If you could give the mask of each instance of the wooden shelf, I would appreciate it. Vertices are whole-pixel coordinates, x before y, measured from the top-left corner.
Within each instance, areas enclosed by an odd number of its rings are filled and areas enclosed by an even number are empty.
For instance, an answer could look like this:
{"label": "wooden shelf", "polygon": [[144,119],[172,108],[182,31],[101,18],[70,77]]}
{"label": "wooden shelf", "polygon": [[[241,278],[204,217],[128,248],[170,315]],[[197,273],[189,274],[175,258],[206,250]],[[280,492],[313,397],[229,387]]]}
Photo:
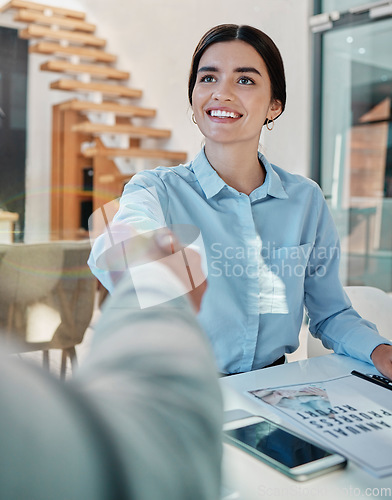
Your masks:
{"label": "wooden shelf", "polygon": [[123,124],[109,125],[97,123],[92,123],[87,121],[73,126],[72,129],[73,132],[80,132],[90,134],[100,134],[104,133],[111,134],[128,134],[133,137],[141,137],[164,138],[169,138],[171,134],[170,130],[159,129],[148,127],[135,126],[131,124]]}
{"label": "wooden shelf", "polygon": [[96,27],[94,24],[88,23],[82,20],[52,15],[47,15],[32,11],[24,9],[17,11],[13,21],[20,22],[33,23],[40,24],[48,26],[58,26],[69,29],[82,31],[92,33],[95,31]]}
{"label": "wooden shelf", "polygon": [[102,39],[90,34],[67,30],[55,30],[41,26],[31,24],[26,28],[19,31],[19,37],[23,39],[44,38],[54,40],[63,40],[84,45],[89,45],[99,47],[104,47],[106,44],[106,40]]}
{"label": "wooden shelf", "polygon": [[58,239],[79,239],[78,231],[81,226],[82,202],[93,203],[93,193],[84,191],[84,172],[86,168],[93,168],[92,162],[80,156],[81,145],[87,139],[81,134],[73,133],[71,129],[73,125],[78,123],[83,119],[75,110],[64,113],[59,112],[57,104],[53,108],[52,131],[52,179],[51,202],[51,226],[52,232]]}
{"label": "wooden shelf", "polygon": [[83,155],[88,158],[99,156],[103,156],[109,158],[119,157],[134,158],[157,159],[163,159],[173,160],[181,162],[186,161],[187,157],[187,153],[183,152],[179,152],[157,149],[152,149],[132,148],[126,149],[114,148],[110,148],[90,147],[92,148],[87,148],[83,151]]}
{"label": "wooden shelf", "polygon": [[137,117],[145,117],[147,118],[156,116],[156,110],[152,109],[144,108],[131,105],[127,105],[115,102],[107,102],[97,103],[86,101],[82,101],[75,99],[60,103],[60,110],[65,110],[70,109],[78,111],[107,112],[113,112],[116,116]]}
{"label": "wooden shelf", "polygon": [[29,47],[29,53],[36,53],[52,55],[76,55],[83,59],[87,59],[102,62],[109,62],[107,63],[115,62],[118,58],[114,55],[110,54],[98,49],[75,46],[64,46],[58,43],[42,41]]}
{"label": "wooden shelf", "polygon": [[0,12],[4,12],[11,9],[27,9],[36,10],[40,12],[44,12],[50,10],[55,14],[62,16],[84,20],[86,15],[82,12],[64,8],[60,7],[50,6],[46,4],[42,4],[28,1],[20,0],[12,0],[0,8]]}
{"label": "wooden shelf", "polygon": [[77,91],[86,92],[100,92],[104,94],[110,95],[114,95],[120,97],[140,98],[142,95],[142,90],[133,89],[123,86],[118,85],[114,85],[103,83],[94,82],[86,83],[75,80],[65,79],[50,83],[50,88],[53,89],[61,90],[79,92]]}
{"label": "wooden shelf", "polygon": [[41,64],[40,69],[44,71],[61,72],[71,74],[79,74],[86,73],[96,77],[120,80],[127,80],[130,76],[130,72],[120,71],[112,67],[84,64],[73,64],[67,61],[55,60],[51,60]]}

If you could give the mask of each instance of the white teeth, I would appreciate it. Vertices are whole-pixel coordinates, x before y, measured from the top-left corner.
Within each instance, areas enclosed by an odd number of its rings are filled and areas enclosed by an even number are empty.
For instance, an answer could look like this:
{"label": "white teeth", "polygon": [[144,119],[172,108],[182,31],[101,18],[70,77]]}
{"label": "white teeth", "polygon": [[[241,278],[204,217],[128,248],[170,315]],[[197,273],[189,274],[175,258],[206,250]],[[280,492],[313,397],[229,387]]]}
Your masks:
{"label": "white teeth", "polygon": [[214,117],[218,117],[227,118],[225,117],[233,118],[237,118],[241,115],[239,115],[233,112],[230,112],[222,110],[219,110],[215,109],[217,110],[212,110],[210,111],[210,115]]}

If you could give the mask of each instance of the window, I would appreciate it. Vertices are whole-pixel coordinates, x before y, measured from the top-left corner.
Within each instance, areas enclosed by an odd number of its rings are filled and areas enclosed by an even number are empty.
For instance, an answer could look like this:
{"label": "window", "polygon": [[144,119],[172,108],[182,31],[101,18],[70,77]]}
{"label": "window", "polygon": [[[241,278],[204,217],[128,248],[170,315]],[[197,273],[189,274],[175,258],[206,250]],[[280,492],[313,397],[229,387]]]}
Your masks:
{"label": "window", "polygon": [[[314,177],[320,183],[338,228],[342,246],[342,277],[344,284],[376,286],[388,292],[392,291],[392,120],[392,6],[384,2],[369,2],[362,8],[358,7],[359,1],[319,2],[319,11],[324,13],[312,18],[314,46],[314,74],[316,89],[314,100],[314,144],[313,151]],[[324,7],[337,8],[337,4],[348,9],[344,12],[325,12]]]}
{"label": "window", "polygon": [[28,41],[18,38],[17,30],[4,27],[0,27],[0,158],[0,209],[19,214],[17,226],[21,230],[15,235],[15,239],[22,238],[22,234],[24,218],[25,186],[26,129],[26,108]]}

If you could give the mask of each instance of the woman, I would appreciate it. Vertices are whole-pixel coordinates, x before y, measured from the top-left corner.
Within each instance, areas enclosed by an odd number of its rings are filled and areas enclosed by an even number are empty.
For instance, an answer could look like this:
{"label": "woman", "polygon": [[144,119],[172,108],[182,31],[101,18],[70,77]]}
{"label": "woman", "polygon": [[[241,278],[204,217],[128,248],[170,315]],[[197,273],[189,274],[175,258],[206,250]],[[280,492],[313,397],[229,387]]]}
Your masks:
{"label": "woman", "polygon": [[[205,137],[205,147],[190,164],[139,173],[125,187],[115,219],[116,223],[129,224],[140,231],[148,231],[168,225],[193,225],[200,229],[207,257],[208,271],[208,288],[203,300],[199,318],[212,343],[219,370],[225,374],[244,372],[284,362],[284,354],[298,348],[298,336],[305,306],[309,315],[311,332],[336,352],[350,355],[369,362],[373,361],[382,373],[392,376],[392,347],[387,340],[378,335],[374,325],[360,318],[352,308],[338,278],[339,244],[337,233],[320,189],[314,182],[271,165],[258,149],[262,126],[272,131],[274,122],[284,110],[286,99],[284,68],[279,51],[271,39],[261,31],[249,26],[221,25],[213,28],[204,35],[194,52],[189,80],[188,96],[194,114],[193,119]],[[91,269],[110,291],[113,285],[109,272],[98,267],[96,260],[102,251],[97,241],[90,259]]]}

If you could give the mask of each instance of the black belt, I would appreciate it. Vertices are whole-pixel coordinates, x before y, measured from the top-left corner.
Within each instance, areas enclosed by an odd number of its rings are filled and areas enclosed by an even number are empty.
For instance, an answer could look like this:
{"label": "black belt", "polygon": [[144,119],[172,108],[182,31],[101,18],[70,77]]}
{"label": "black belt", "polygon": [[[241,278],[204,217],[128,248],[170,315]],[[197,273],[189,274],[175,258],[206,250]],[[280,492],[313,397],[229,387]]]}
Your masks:
{"label": "black belt", "polygon": [[262,368],[267,368],[269,367],[276,366],[284,364],[286,360],[285,355],[282,355],[282,356],[269,365],[268,365]]}
{"label": "black belt", "polygon": [[[267,368],[284,364],[286,360],[285,355],[282,355],[281,357],[276,360],[272,363],[262,368]],[[238,372],[236,373],[226,374],[220,373],[219,376],[221,377],[225,377],[242,373],[245,373],[243,372]]]}

